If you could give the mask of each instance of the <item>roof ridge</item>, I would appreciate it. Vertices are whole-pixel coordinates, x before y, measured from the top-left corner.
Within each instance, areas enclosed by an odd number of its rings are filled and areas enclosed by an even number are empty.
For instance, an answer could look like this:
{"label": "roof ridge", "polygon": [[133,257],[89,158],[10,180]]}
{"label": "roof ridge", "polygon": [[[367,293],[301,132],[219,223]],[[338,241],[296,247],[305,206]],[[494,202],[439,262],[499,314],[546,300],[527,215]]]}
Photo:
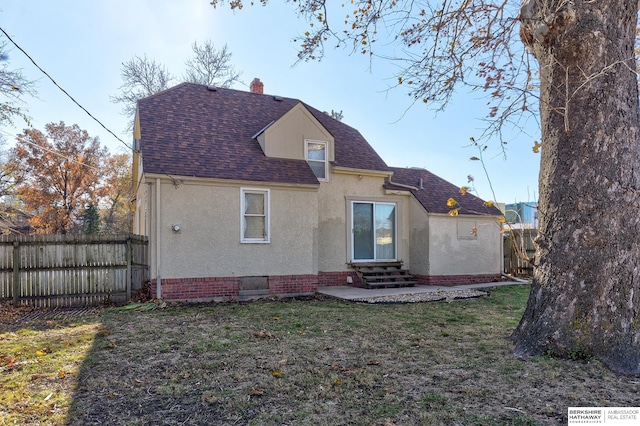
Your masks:
{"label": "roof ridge", "polygon": [[225,87],[191,82],[182,82],[175,85],[162,90],[158,92],[142,98],[138,100],[141,101],[148,99],[151,99],[184,86],[192,86],[201,87],[210,90],[210,88],[214,88],[218,91],[224,91],[235,92],[241,94],[252,95],[275,98],[279,98],[283,100],[300,102],[307,105],[298,98],[293,98],[279,95],[259,93],[255,93],[250,91]]}

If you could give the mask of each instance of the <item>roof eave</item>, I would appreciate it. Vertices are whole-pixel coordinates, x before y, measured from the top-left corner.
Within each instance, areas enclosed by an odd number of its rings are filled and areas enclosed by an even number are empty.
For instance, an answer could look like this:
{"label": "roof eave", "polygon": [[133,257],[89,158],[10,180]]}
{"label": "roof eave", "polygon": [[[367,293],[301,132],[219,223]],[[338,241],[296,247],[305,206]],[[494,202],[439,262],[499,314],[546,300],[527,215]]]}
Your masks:
{"label": "roof eave", "polygon": [[158,178],[164,181],[173,182],[177,180],[182,181],[182,183],[198,183],[221,184],[234,185],[232,186],[243,185],[256,185],[278,187],[286,187],[304,189],[319,189],[320,183],[315,184],[269,181],[244,180],[240,179],[229,179],[210,177],[202,177],[155,173],[145,173],[145,176],[150,179],[156,179]]}
{"label": "roof eave", "polygon": [[378,170],[362,169],[354,168],[332,165],[332,171],[335,173],[343,174],[358,175],[374,177],[381,177],[386,178],[391,176],[393,172],[391,171]]}

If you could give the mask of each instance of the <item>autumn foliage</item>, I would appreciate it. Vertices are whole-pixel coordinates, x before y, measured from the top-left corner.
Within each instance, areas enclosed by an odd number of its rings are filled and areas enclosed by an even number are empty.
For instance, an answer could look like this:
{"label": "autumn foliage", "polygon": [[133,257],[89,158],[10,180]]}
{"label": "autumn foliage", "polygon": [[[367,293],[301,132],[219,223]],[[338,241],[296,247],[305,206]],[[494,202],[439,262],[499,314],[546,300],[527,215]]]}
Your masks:
{"label": "autumn foliage", "polygon": [[122,164],[126,163],[122,156],[111,156],[105,147],[101,147],[98,138],[89,136],[88,132],[81,129],[76,125],[68,126],[62,122],[45,125],[46,133],[36,129],[27,129],[17,138],[16,145],[12,148],[7,166],[14,177],[17,191],[26,211],[32,214],[31,225],[36,233],[59,234],[81,232],[83,228],[83,215],[89,206],[96,206],[101,210],[105,210],[113,225],[113,218],[126,202],[127,185],[122,183],[123,176],[131,177],[123,169]]}

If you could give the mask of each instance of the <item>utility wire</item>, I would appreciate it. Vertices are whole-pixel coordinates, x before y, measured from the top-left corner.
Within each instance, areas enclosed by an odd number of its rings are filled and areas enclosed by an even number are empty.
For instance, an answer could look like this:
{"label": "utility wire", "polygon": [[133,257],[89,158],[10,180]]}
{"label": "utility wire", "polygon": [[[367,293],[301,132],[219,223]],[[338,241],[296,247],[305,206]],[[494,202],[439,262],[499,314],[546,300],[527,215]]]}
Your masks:
{"label": "utility wire", "polygon": [[[75,158],[68,156],[56,151],[35,143],[20,135],[16,135],[9,132],[3,129],[0,129],[0,133],[2,133],[8,136],[14,137],[18,140],[22,142],[50,153],[58,157],[71,162],[75,162],[82,166],[92,169],[99,172],[102,170],[94,166],[85,163]],[[134,181],[133,176],[129,177],[125,177],[126,180],[131,180],[132,185]]]}
{"label": "utility wire", "polygon": [[108,132],[129,149],[133,149],[130,145],[125,142],[112,131],[108,128],[77,101],[64,89],[43,69],[32,59],[30,55],[15,42],[7,33],[1,26],[0,31],[6,36],[8,40],[26,56],[45,76],[49,78],[54,85],[59,89],[79,107]]}
{"label": "utility wire", "polygon": [[0,133],[10,136],[14,137],[22,142],[23,142],[32,146],[43,150],[61,158],[71,162],[75,162],[85,167],[98,171],[101,171],[97,167],[90,165],[76,159],[55,151],[46,147],[33,142],[19,135],[14,135],[0,128]]}

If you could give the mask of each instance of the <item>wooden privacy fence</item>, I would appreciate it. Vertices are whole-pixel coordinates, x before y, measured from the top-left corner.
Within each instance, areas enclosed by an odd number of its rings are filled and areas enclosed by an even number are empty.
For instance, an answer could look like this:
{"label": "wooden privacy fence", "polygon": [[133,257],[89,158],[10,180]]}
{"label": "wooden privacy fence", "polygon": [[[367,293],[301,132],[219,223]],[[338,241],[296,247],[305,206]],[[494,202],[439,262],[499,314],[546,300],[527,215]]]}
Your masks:
{"label": "wooden privacy fence", "polygon": [[14,235],[0,236],[0,299],[12,299],[15,307],[21,304],[43,307],[62,307],[82,305],[96,305],[107,302],[124,303],[130,300],[132,289],[138,289],[148,278],[148,242],[145,236],[125,235]]}
{"label": "wooden privacy fence", "polygon": [[521,257],[532,258],[535,253],[535,247],[533,241],[537,234],[537,229],[511,229],[503,241],[504,245],[504,272],[511,275],[528,277],[533,275],[533,266]]}

